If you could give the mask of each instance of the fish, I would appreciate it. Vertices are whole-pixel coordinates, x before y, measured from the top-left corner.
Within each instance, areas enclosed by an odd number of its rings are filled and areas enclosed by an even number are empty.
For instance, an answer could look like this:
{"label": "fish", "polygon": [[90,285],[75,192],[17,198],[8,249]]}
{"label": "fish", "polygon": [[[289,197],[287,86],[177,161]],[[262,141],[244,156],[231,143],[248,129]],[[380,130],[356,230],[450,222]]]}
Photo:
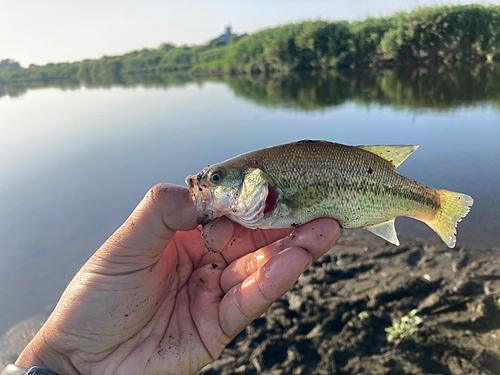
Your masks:
{"label": "fish", "polygon": [[405,216],[424,222],[452,249],[456,243],[456,225],[468,214],[474,201],[469,195],[427,187],[399,173],[397,169],[419,146],[393,145],[352,146],[320,140],[303,140],[246,153],[216,164],[210,165],[196,175],[187,176],[186,180],[199,220],[202,225],[224,216],[249,229],[291,228],[321,217],[334,218],[344,228],[363,228],[395,245],[400,245],[395,228],[395,217]]}

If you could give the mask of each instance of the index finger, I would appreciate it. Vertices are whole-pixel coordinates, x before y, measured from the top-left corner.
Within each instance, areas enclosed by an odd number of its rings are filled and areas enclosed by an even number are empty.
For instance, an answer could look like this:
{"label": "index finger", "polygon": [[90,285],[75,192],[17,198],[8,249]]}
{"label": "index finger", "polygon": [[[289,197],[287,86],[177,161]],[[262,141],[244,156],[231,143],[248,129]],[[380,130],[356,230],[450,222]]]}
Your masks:
{"label": "index finger", "polygon": [[275,242],[290,234],[294,230],[293,228],[277,229],[248,229],[232,221],[226,217],[222,217],[214,221],[203,226],[203,233],[204,241],[208,249],[214,251],[220,251],[220,255],[222,255],[228,264],[245,255]]}

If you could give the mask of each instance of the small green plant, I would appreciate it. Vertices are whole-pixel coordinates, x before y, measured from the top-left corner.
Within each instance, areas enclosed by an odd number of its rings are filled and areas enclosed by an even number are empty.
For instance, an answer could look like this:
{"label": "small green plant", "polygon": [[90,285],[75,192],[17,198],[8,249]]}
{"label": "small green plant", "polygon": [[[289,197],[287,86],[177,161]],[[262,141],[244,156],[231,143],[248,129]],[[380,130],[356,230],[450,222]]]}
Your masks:
{"label": "small green plant", "polygon": [[359,318],[361,322],[368,318],[369,316],[368,312],[367,311],[363,311],[358,314],[358,318]]}
{"label": "small green plant", "polygon": [[417,326],[423,322],[423,319],[417,315],[419,311],[416,309],[412,309],[408,314],[401,318],[400,322],[393,322],[392,326],[384,329],[388,334],[388,341],[391,342],[398,340],[412,339],[417,343],[421,342],[422,338],[417,333]]}

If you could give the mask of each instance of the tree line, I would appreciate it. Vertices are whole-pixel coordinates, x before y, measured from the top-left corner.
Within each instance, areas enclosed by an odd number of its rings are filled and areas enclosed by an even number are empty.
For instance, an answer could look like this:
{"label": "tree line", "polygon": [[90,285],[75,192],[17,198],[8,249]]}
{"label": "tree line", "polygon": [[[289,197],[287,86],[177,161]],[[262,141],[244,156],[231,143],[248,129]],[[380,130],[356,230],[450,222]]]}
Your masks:
{"label": "tree line", "polygon": [[261,31],[229,47],[224,59],[207,62],[193,68],[191,72],[265,72],[318,70],[353,67],[382,67],[408,65],[460,65],[481,62],[491,62],[500,60],[500,5],[449,5],[434,7],[422,7],[410,12],[400,12],[388,17],[372,18],[350,23],[345,21],[329,22],[324,21],[304,22]]}
{"label": "tree line", "polygon": [[100,59],[69,63],[50,64],[23,68],[15,61],[3,59],[0,63],[0,83],[39,81],[58,79],[76,79],[88,82],[103,80],[120,81],[124,75],[137,74],[155,74],[169,72],[182,72],[196,74],[292,72],[346,68],[433,65],[461,65],[482,62],[492,62],[500,60],[500,5],[489,5],[472,4],[468,5],[448,5],[433,7],[421,7],[409,12],[400,12],[387,17],[371,18],[356,22],[338,21],[310,21],[267,29],[251,35],[233,36],[229,46],[216,38],[204,46],[188,46],[176,47],[170,44],[164,44],[155,49],[145,49],[118,56],[105,56]]}

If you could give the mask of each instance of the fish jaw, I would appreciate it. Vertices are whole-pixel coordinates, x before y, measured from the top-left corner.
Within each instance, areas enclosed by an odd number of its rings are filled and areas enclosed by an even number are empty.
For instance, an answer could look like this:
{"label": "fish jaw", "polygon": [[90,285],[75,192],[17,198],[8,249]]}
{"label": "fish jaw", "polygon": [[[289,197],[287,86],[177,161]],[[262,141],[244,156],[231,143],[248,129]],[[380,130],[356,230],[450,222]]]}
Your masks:
{"label": "fish jaw", "polygon": [[200,183],[201,179],[200,176],[203,172],[203,171],[199,173],[201,174],[188,176],[185,181],[189,189],[190,194],[194,205],[195,210],[198,214],[199,218],[199,224],[203,225],[212,220],[218,217],[216,210],[213,209],[212,204],[213,201],[212,196],[212,192],[210,188],[206,186],[204,186]]}

